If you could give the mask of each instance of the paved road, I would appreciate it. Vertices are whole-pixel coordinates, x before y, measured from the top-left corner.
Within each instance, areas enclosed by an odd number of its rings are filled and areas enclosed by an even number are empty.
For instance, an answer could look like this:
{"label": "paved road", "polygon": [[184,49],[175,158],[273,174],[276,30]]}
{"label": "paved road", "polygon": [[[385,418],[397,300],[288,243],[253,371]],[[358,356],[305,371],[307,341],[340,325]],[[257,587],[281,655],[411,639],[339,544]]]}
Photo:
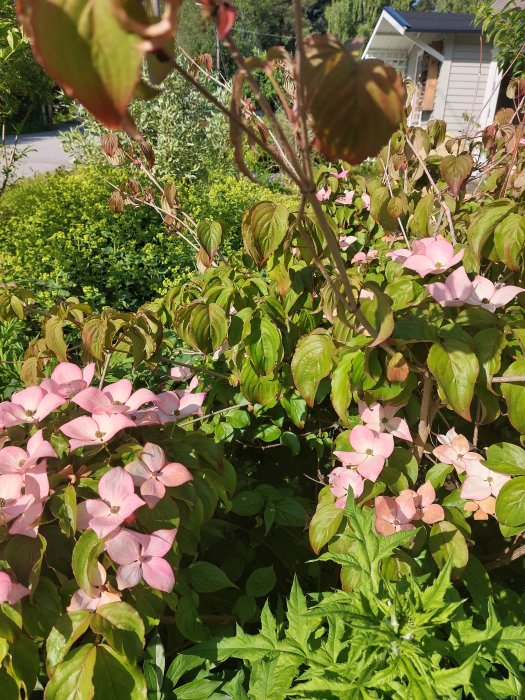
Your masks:
{"label": "paved road", "polygon": [[[58,136],[60,130],[31,134],[27,134],[20,136],[18,144],[21,149],[26,148],[31,149],[23,159],[18,162],[16,173],[16,178],[27,177],[31,177],[37,173],[49,172],[55,170],[60,167],[73,167],[69,157],[64,151]],[[9,147],[14,141],[14,137],[8,136],[6,140]]]}

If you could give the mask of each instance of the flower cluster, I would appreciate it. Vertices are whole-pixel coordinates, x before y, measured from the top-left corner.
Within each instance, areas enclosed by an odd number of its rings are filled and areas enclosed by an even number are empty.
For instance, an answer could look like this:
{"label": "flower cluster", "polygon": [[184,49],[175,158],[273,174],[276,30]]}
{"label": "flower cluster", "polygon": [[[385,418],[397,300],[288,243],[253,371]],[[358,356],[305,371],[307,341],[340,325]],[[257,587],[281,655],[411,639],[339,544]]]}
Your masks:
{"label": "flower cluster", "polygon": [[[144,426],[165,426],[188,416],[200,413],[206,393],[194,391],[199,380],[193,379],[188,388],[155,393],[145,388],[134,391],[131,382],[125,379],[99,387],[91,386],[95,371],[94,363],[83,368],[62,361],[41,384],[14,393],[10,400],[0,404],[0,463],[0,526],[8,528],[9,534],[37,538],[40,521],[48,500],[53,493],[49,483],[56,481],[54,465],[59,464],[57,451],[44,435],[48,425],[39,426],[48,416],[51,427],[50,436],[58,437],[58,431],[68,437],[70,454],[86,448],[95,452],[124,430]],[[153,508],[166,496],[166,489],[180,486],[193,479],[191,472],[181,463],[168,461],[162,447],[147,441],[131,462],[109,468],[98,481],[98,498],[83,500],[77,506],[76,526],[80,530],[92,529],[104,542],[107,555],[117,566],[116,581],[119,590],[137,585],[142,579],[153,588],[170,592],[175,582],[172,567],[163,557],[171,550],[177,529],[161,530],[148,534],[128,529],[135,519],[135,512],[142,507]],[[76,591],[68,609],[96,609],[99,605],[119,599],[120,595],[107,581],[107,573],[100,563],[92,574],[91,592]],[[0,572],[0,601],[12,604],[28,593],[28,589],[13,581],[6,572]],[[25,431],[28,440],[21,446],[7,445],[14,436],[13,429]],[[73,473],[70,466],[59,473],[74,483],[78,476]],[[180,381],[188,378],[188,374],[175,371],[172,379]],[[84,415],[70,416],[84,410]]]}

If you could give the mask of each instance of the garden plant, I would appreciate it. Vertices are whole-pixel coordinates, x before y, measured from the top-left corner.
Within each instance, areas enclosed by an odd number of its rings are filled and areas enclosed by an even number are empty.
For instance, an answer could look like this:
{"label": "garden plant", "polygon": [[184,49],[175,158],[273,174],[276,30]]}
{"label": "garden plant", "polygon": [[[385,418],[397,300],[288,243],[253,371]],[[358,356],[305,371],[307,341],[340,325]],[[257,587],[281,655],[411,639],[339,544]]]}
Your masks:
{"label": "garden plant", "polygon": [[[167,229],[193,250],[197,272],[134,311],[92,307],[76,296],[45,305],[30,287],[6,282],[0,288],[0,316],[5,324],[26,323],[32,329],[19,374],[23,385],[0,402],[0,685],[2,698],[91,699],[170,699],[523,698],[525,691],[524,557],[525,553],[525,287],[523,278],[525,222],[524,82],[511,79],[508,94],[515,107],[498,112],[494,124],[472,137],[451,137],[444,122],[432,121],[424,128],[409,125],[414,86],[379,60],[359,61],[331,35],[304,36],[301,2],[294,0],[295,51],[274,46],[265,57],[243,57],[230,34],[237,12],[226,0],[201,0],[201,9],[236,65],[229,105],[208,89],[211,57],[182,54],[175,39],[181,0],[166,2],[159,18],[139,2],[18,0],[18,14],[37,56],[52,77],[111,131],[101,136],[102,151],[116,169],[131,161],[137,176],[116,183],[109,204],[115,213],[146,206],[160,213]],[[225,223],[207,217],[192,223],[181,205],[176,183],[154,171],[156,154],[127,110],[132,96],[155,100],[164,79],[174,72],[228,119],[235,163],[246,179],[257,177],[249,166],[252,151],[271,161],[295,197],[259,200],[245,211],[241,222],[242,251],[225,245]],[[255,78],[262,74],[273,85],[278,102],[271,105]],[[374,158],[369,176],[355,166]]]}

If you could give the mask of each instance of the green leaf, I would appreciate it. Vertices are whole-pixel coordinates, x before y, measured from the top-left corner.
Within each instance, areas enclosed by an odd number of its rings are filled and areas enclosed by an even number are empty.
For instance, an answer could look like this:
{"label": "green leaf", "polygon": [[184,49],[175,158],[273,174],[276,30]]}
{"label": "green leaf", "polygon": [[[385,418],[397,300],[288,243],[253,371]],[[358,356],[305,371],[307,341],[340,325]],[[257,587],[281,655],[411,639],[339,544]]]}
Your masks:
{"label": "green leaf", "polygon": [[93,685],[93,675],[97,654],[97,647],[93,644],[86,644],[76,648],[69,653],[64,660],[55,667],[52,677],[46,687],[45,696],[46,700],[92,700],[95,695],[95,689]]}
{"label": "green leaf", "polygon": [[302,428],[304,427],[307,415],[307,406],[305,401],[296,391],[291,394],[281,397],[280,402],[289,417],[298,428]]}
{"label": "green leaf", "polygon": [[116,653],[113,649],[105,645],[97,645],[96,660],[92,680],[95,693],[94,699],[129,700],[146,700],[147,696],[145,679],[140,670],[135,666],[128,663],[125,658]]}
{"label": "green leaf", "polygon": [[515,208],[516,204],[512,200],[503,199],[483,206],[474,216],[467,232],[467,237],[470,245],[477,259],[481,259],[484,247],[495,228],[497,224],[509,214]]}
{"label": "green leaf", "polygon": [[313,551],[317,554],[334,536],[338,530],[343,519],[343,509],[336,507],[333,502],[325,502],[322,498],[323,492],[331,496],[329,487],[324,487],[319,495],[319,501],[315,512],[309,525],[309,540]]}
{"label": "green leaf", "polygon": [[46,643],[46,661],[47,671],[50,676],[54,673],[54,667],[62,661],[73,645],[88,629],[93,612],[80,610],[75,612],[66,613],[57,621],[49,634]]}
{"label": "green leaf", "polygon": [[462,571],[466,566],[469,558],[468,547],[464,536],[455,525],[447,521],[443,521],[433,525],[431,529],[429,541],[429,547],[432,555],[437,564],[440,568],[444,568],[450,559],[452,562],[452,573],[454,577],[459,576]]}
{"label": "green leaf", "polygon": [[246,339],[246,349],[254,367],[259,374],[267,375],[273,372],[281,361],[283,356],[282,340],[280,332],[275,324],[268,317],[264,316],[261,318],[254,317],[251,322],[251,330],[250,334]]}
{"label": "green leaf", "polygon": [[253,596],[255,598],[265,596],[271,592],[276,583],[276,578],[273,566],[268,567],[262,567],[254,570],[249,577],[246,583],[246,591],[249,596]]}
{"label": "green leaf", "polygon": [[62,531],[68,537],[72,537],[76,530],[77,505],[75,487],[69,483],[61,493],[55,493],[50,500],[50,508],[52,513],[58,520]]}
{"label": "green leaf", "polygon": [[492,444],[487,450],[486,455],[486,460],[482,463],[493,471],[514,476],[521,476],[525,475],[525,449],[513,444],[501,442]]}
{"label": "green leaf", "polygon": [[36,538],[30,538],[20,535],[16,535],[10,538],[4,550],[3,555],[16,575],[17,581],[26,585],[30,586],[32,590],[36,589],[40,575],[44,554],[46,550],[47,544],[46,540],[40,535]]}
{"label": "green leaf", "polygon": [[307,522],[308,515],[304,507],[295,499],[291,497],[286,497],[281,500],[277,500],[273,503],[275,511],[275,520],[277,523],[286,527],[304,527]]}
{"label": "green leaf", "polygon": [[375,156],[379,150],[387,141],[398,126],[402,118],[405,93],[400,74],[382,61],[374,60],[355,61],[351,51],[331,35],[312,34],[305,39],[304,46],[306,61],[303,67],[307,109],[315,136],[315,146],[330,161],[342,160],[352,164],[360,163],[367,157]]}
{"label": "green leaf", "polygon": [[33,592],[31,599],[27,598],[22,599],[22,611],[24,623],[24,630],[31,638],[42,640],[47,638],[52,628],[60,617],[62,613],[62,604],[55,584],[47,578],[40,577],[37,588]]}
{"label": "green leaf", "polygon": [[98,564],[98,558],[105,549],[105,544],[104,540],[100,540],[97,534],[92,530],[86,530],[80,537],[74,547],[72,558],[72,565],[73,573],[78,584],[86,593],[90,594],[92,590],[92,583],[93,577]]}
{"label": "green leaf", "polygon": [[281,444],[287,447],[294,456],[296,456],[300,453],[301,447],[300,441],[298,436],[294,433],[289,431],[284,431],[280,436],[280,440]]}
{"label": "green leaf", "polygon": [[189,335],[186,339],[196,348],[206,355],[210,354],[218,350],[226,338],[228,330],[228,323],[226,315],[224,311],[218,304],[198,302],[189,306]]}
{"label": "green leaf", "polygon": [[297,344],[291,365],[295,385],[309,406],[313,406],[315,397],[320,381],[331,372],[335,348],[331,338],[326,331],[318,330],[301,338]]}
{"label": "green leaf", "polygon": [[236,588],[237,587],[223,572],[220,568],[215,565],[208,562],[200,561],[202,562],[195,562],[189,566],[186,572],[187,577],[190,584],[198,593],[212,593],[230,587]]}
{"label": "green leaf", "polygon": [[145,650],[145,658],[143,666],[143,670],[147,688],[148,700],[163,700],[162,688],[165,669],[165,656],[164,647],[159,633],[156,631],[153,635]]}
{"label": "green leaf", "polygon": [[472,171],[473,167],[473,160],[471,155],[463,154],[458,156],[450,155],[444,156],[440,162],[440,171],[441,175],[446,182],[453,197],[457,197],[459,193]]}
{"label": "green leaf", "polygon": [[454,471],[453,465],[448,465],[441,463],[437,463],[427,471],[425,476],[425,480],[430,482],[435,489],[439,488],[445,483],[446,477]]}
{"label": "green leaf", "polygon": [[378,285],[369,281],[363,287],[374,294],[373,299],[364,298],[359,303],[362,312],[368,322],[372,327],[374,331],[374,338],[369,347],[373,347],[383,342],[391,336],[394,329],[394,321],[391,302],[390,298],[382,292]]}
{"label": "green leaf", "polygon": [[[40,662],[37,644],[23,633],[14,643],[10,645],[11,665],[14,675],[25,687],[26,690],[25,697],[31,696],[35,687],[39,670]],[[2,692],[3,699],[3,687],[0,685]]]}
{"label": "green leaf", "polygon": [[285,205],[264,201],[256,204],[245,212],[242,222],[242,234],[245,248],[256,264],[262,267],[271,255],[279,246],[287,233],[289,212]]}
{"label": "green leaf", "polygon": [[202,641],[209,638],[209,633],[207,628],[199,617],[198,608],[198,595],[189,591],[180,597],[177,606],[175,614],[176,626],[180,633],[186,638],[196,642]]}
{"label": "green leaf", "polygon": [[479,381],[485,383],[490,389],[492,377],[500,370],[502,352],[506,345],[506,340],[504,334],[495,328],[485,328],[474,335],[472,339],[472,346],[478,359],[480,367]]}
{"label": "green leaf", "polygon": [[259,376],[254,369],[250,359],[245,359],[241,367],[240,380],[241,391],[246,399],[251,403],[258,403],[265,406],[272,402],[276,397],[279,390],[279,382],[272,376]]}
{"label": "green leaf", "polygon": [[196,235],[199,242],[206,252],[210,259],[214,258],[218,251],[221,243],[223,234],[221,224],[216,221],[211,222],[201,221],[197,226]]}
{"label": "green leaf", "polygon": [[474,392],[474,387],[479,371],[479,364],[476,356],[468,344],[454,338],[449,338],[440,344],[436,343],[431,347],[427,361],[429,369],[436,378],[441,389],[452,409],[466,420],[471,420],[470,407]]}
{"label": "green leaf", "polygon": [[497,496],[496,505],[496,516],[501,525],[512,527],[525,527],[525,476],[518,476],[505,483]]}
{"label": "green leaf", "polygon": [[361,352],[346,352],[338,361],[332,375],[331,394],[331,399],[334,409],[344,425],[348,425],[348,420],[347,411],[351,401],[352,395],[352,384],[351,380],[352,376],[351,371],[354,360]]}
{"label": "green leaf", "polygon": [[299,666],[299,660],[285,654],[281,654],[277,658],[270,660],[261,660],[254,663],[251,668],[250,673],[249,693],[251,698],[271,698],[275,700],[284,700],[289,697],[288,692]]}
{"label": "green leaf", "polygon": [[142,652],[145,642],[144,633],[144,623],[135,609],[125,602],[115,602],[102,605],[97,610],[90,623],[93,633],[102,635],[108,644],[119,654],[126,657],[131,663],[135,662]]}
{"label": "green leaf", "polygon": [[45,322],[44,329],[45,339],[48,347],[56,356],[59,361],[63,362],[67,361],[67,346],[64,340],[63,331],[63,319],[57,316],[52,316]]}
{"label": "green leaf", "polygon": [[264,506],[264,498],[256,491],[244,491],[236,494],[233,500],[232,512],[238,515],[245,516],[255,516]]}
{"label": "green leaf", "polygon": [[19,17],[26,32],[31,38],[35,54],[48,73],[64,90],[69,96],[78,100],[100,121],[111,129],[121,128],[128,106],[140,77],[140,70],[143,57],[139,37],[124,30],[114,10],[111,0],[79,0],[73,3],[62,0],[21,0],[17,6]]}
{"label": "green leaf", "polygon": [[425,237],[429,235],[429,225],[431,220],[431,216],[434,209],[434,202],[435,196],[433,192],[429,192],[420,199],[415,208],[412,216],[409,220],[408,225],[411,231],[418,237]]}
{"label": "green leaf", "polygon": [[511,270],[519,273],[525,244],[525,217],[519,214],[512,213],[507,216],[495,227],[494,236],[494,242],[497,254],[500,260]]}
{"label": "green leaf", "polygon": [[[509,421],[516,430],[522,434],[525,434],[525,383],[522,382],[510,383],[505,382],[500,385],[502,393],[507,403],[508,415]],[[512,363],[503,374],[503,376],[523,376],[525,373],[525,359],[521,359]]]}

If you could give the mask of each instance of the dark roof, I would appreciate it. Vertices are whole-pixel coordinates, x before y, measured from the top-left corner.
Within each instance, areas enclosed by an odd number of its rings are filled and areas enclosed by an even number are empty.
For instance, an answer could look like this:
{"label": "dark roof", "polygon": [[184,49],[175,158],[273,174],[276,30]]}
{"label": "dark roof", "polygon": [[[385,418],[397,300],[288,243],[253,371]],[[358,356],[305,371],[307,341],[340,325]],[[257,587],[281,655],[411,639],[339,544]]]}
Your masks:
{"label": "dark roof", "polygon": [[481,29],[480,25],[474,26],[474,15],[465,13],[452,13],[424,12],[397,10],[391,7],[386,7],[385,10],[389,15],[404,27],[406,32],[415,32],[430,33],[435,32],[458,33],[480,33]]}

